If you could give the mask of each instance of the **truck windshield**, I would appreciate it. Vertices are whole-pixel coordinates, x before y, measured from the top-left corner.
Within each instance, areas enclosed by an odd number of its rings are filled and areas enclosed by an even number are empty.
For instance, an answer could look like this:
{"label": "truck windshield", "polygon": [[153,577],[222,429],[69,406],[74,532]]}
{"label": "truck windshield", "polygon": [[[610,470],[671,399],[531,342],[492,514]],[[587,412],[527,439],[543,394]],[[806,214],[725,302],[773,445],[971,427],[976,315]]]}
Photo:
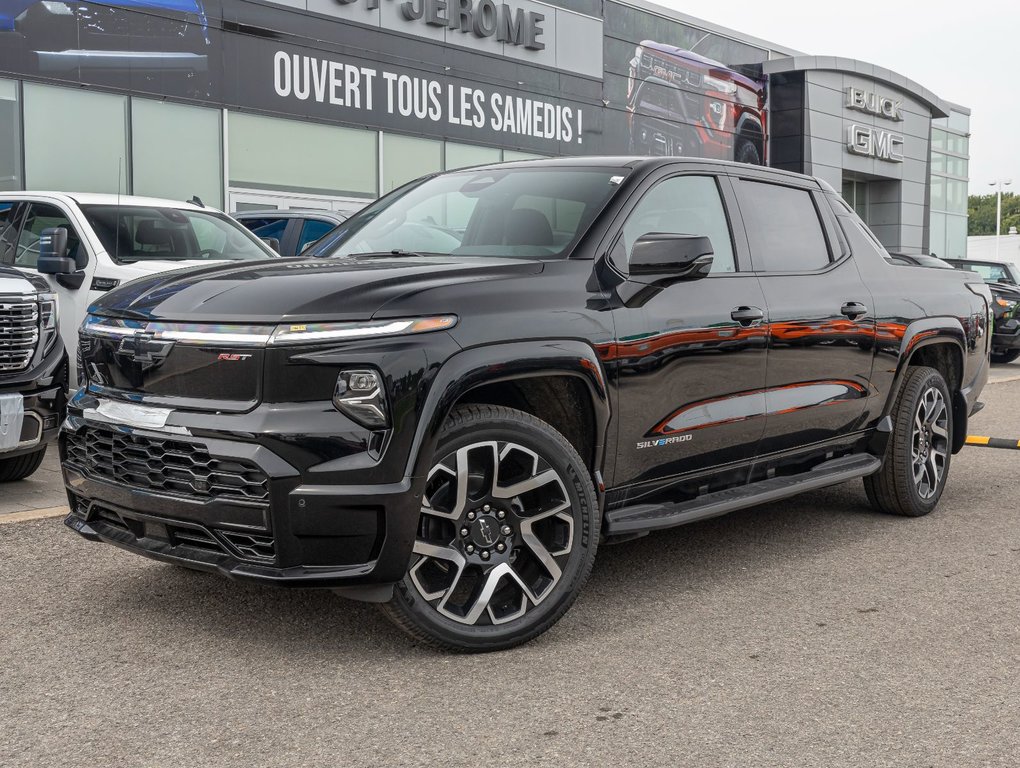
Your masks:
{"label": "truck windshield", "polygon": [[99,205],[83,205],[82,209],[90,225],[96,233],[110,257],[121,264],[148,260],[171,261],[202,260],[249,260],[270,258],[276,255],[245,228],[225,215],[215,212],[183,209],[131,206]]}
{"label": "truck windshield", "polygon": [[1015,283],[1019,282],[1014,268],[1007,264],[1000,264],[992,262],[980,262],[964,260],[955,260],[951,263],[962,269],[978,273],[984,281],[989,283],[1004,282]]}
{"label": "truck windshield", "polygon": [[619,187],[626,169],[545,167],[495,168],[456,172],[427,179],[397,191],[360,212],[338,228],[328,247],[316,255],[337,256],[388,253],[540,258],[556,257],[565,253],[580,238]]}

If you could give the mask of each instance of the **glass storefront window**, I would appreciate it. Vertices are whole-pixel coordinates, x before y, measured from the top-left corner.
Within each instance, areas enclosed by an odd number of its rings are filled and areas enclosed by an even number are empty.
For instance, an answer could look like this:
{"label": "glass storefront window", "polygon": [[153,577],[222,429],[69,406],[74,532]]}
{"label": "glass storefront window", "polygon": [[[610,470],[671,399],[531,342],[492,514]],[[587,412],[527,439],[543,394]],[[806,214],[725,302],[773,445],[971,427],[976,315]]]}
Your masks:
{"label": "glass storefront window", "polygon": [[78,89],[70,89],[25,82],[23,87],[24,119],[25,182],[29,189],[56,189],[79,192],[128,193],[127,97]]}
{"label": "glass storefront window", "polygon": [[507,162],[536,159],[543,159],[545,156],[537,154],[508,150],[503,150],[503,160]]}
{"label": "glass storefront window", "polygon": [[377,132],[230,112],[228,116],[228,131],[229,182],[230,186],[321,194],[333,196],[375,197],[378,191]]}
{"label": "glass storefront window", "polygon": [[930,219],[929,248],[929,253],[942,258],[948,257],[948,253],[946,249],[946,222],[947,216],[943,213],[932,213]]}
{"label": "glass storefront window", "polygon": [[442,170],[442,142],[393,134],[384,134],[382,154],[383,178],[381,194],[385,194],[400,186],[421,176]]}
{"label": "glass storefront window", "polygon": [[451,170],[476,165],[501,162],[502,158],[500,149],[446,142],[445,170]]}
{"label": "glass storefront window", "polygon": [[842,186],[842,195],[844,199],[854,210],[864,223],[868,223],[868,186],[866,182],[862,182],[851,180],[844,180]]}
{"label": "glass storefront window", "polygon": [[949,152],[962,155],[968,153],[968,139],[964,136],[953,134],[948,134],[947,148]]}
{"label": "glass storefront window", "polygon": [[936,176],[931,176],[931,195],[930,202],[932,210],[945,211],[947,197],[946,186],[947,178]]}
{"label": "glass storefront window", "polygon": [[968,173],[968,162],[966,158],[950,157],[946,157],[946,171],[948,175],[967,178]]}
{"label": "glass storefront window", "polygon": [[22,187],[22,177],[20,165],[21,157],[21,147],[20,112],[18,104],[18,83],[11,80],[0,80],[0,190],[16,190]]}
{"label": "glass storefront window", "polygon": [[950,215],[946,217],[946,256],[949,258],[966,258],[967,254],[967,246],[968,220],[967,216]]}
{"label": "glass storefront window", "polygon": [[967,213],[968,183],[964,181],[946,179],[946,210],[955,213]]}
{"label": "glass storefront window", "polygon": [[206,205],[223,208],[221,137],[220,110],[136,98],[131,101],[132,131],[132,160],[133,190],[135,194],[186,201],[196,194]]}

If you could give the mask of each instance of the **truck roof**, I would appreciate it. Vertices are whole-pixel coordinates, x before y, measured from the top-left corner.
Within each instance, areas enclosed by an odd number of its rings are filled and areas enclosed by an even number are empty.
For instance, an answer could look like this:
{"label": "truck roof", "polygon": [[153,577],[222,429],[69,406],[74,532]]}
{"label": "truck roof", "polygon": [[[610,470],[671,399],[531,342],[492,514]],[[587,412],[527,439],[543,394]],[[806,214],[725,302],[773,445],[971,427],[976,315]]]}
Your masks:
{"label": "truck roof", "polygon": [[199,206],[190,202],[149,197],[103,193],[89,193],[46,191],[38,191],[31,190],[25,191],[0,192],[0,202],[42,199],[58,200],[66,204],[91,205],[116,205],[181,209],[204,210]]}

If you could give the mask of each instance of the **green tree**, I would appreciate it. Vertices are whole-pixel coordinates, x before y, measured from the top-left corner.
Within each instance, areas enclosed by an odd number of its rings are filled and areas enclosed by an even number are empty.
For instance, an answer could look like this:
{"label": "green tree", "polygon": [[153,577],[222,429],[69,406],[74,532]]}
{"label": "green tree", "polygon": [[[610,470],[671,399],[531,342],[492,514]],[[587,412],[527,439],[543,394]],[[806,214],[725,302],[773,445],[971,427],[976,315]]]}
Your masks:
{"label": "green tree", "polygon": [[[984,195],[971,195],[968,199],[968,210],[969,216],[968,235],[994,235],[996,230],[996,195],[993,193]],[[1020,196],[1010,192],[1002,195],[1002,233],[1008,232],[1010,226],[1017,226],[1020,230]]]}

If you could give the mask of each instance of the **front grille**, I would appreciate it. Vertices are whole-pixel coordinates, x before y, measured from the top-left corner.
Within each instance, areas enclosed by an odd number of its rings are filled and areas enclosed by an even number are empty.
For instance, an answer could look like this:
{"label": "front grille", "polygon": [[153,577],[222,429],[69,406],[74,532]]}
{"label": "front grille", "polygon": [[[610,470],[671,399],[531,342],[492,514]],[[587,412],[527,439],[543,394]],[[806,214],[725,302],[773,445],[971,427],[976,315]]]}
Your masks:
{"label": "front grille", "polygon": [[37,302],[27,302],[7,303],[0,301],[0,372],[15,372],[27,369],[33,359],[39,340],[39,310]]}
{"label": "front grille", "polygon": [[155,438],[92,427],[86,427],[66,435],[67,461],[89,475],[144,489],[207,499],[214,498],[267,503],[269,495],[268,479],[264,472],[251,462],[239,459],[214,457],[201,445],[170,439]]}
{"label": "front grille", "polygon": [[673,60],[658,57],[645,52],[641,59],[641,66],[657,77],[678,86],[686,85],[697,88],[701,87],[703,80],[702,73],[691,69]]}

